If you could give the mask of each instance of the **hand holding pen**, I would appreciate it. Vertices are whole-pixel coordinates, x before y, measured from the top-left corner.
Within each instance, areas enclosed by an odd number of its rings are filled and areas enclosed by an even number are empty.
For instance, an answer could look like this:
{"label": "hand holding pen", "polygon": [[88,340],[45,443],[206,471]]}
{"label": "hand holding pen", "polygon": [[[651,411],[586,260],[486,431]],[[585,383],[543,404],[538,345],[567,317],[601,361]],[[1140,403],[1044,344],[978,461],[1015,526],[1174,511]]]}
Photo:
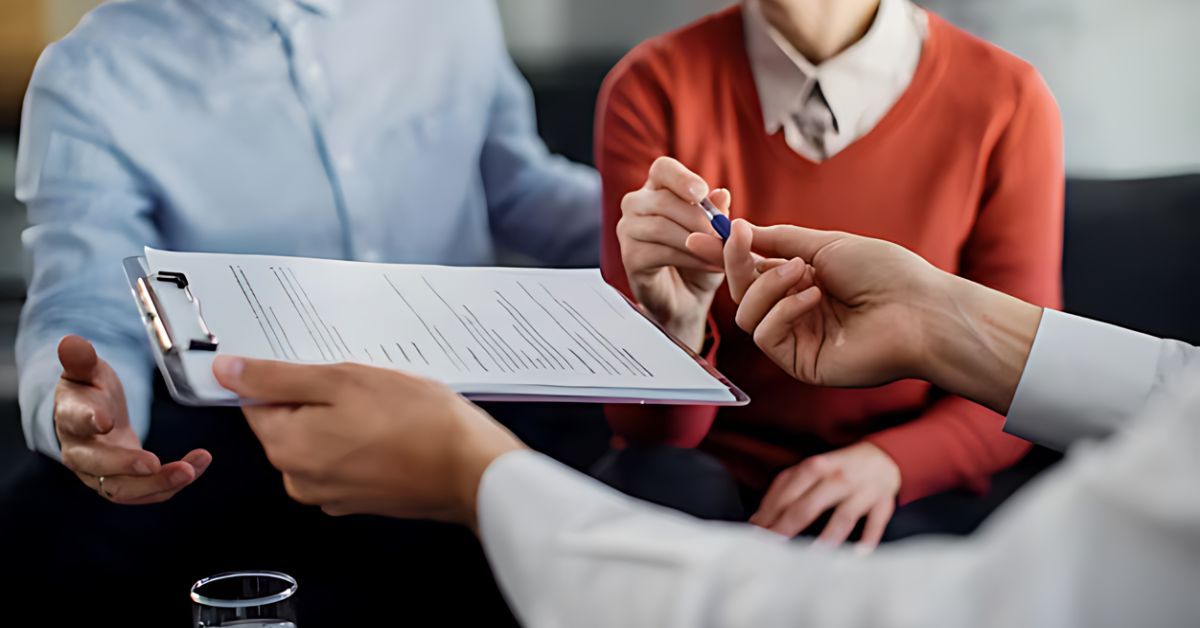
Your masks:
{"label": "hand holding pen", "polygon": [[727,215],[717,208],[708,198],[704,198],[698,204],[703,211],[713,229],[722,241],[727,241],[731,234],[731,222]]}
{"label": "hand holding pen", "polygon": [[[626,195],[621,202],[622,216],[616,228],[623,263],[633,297],[675,336],[696,350],[702,347],[708,312],[716,292],[725,278],[721,248],[722,238],[728,235],[728,213],[731,202],[730,191],[723,189],[709,191],[708,183],[674,159],[661,157],[653,163],[643,187]],[[700,233],[712,240],[699,254],[687,248],[688,237]]]}

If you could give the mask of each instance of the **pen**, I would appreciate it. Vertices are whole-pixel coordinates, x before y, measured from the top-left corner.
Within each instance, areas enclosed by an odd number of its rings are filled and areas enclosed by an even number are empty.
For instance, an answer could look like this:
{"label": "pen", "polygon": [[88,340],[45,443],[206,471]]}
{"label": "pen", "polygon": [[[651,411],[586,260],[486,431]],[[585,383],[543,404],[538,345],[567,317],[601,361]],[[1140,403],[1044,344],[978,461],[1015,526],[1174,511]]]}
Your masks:
{"label": "pen", "polygon": [[730,237],[731,225],[729,218],[718,210],[706,197],[697,204],[705,213],[711,225],[724,242]]}

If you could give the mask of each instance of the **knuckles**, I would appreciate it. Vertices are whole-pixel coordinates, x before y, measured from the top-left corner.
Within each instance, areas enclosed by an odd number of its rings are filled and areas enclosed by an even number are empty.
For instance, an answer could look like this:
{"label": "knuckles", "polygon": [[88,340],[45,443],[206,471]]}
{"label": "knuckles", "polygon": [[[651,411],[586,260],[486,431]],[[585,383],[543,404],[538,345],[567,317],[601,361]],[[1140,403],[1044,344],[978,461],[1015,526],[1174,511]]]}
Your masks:
{"label": "knuckles", "polygon": [[753,340],[756,346],[765,351],[771,348],[771,342],[769,336],[769,332],[766,326],[761,326],[754,328],[743,327],[739,321],[739,325],[744,331],[751,332]]}
{"label": "knuckles", "polygon": [[353,363],[342,362],[327,368],[324,378],[332,390],[339,391],[348,386],[352,386],[361,381],[360,370],[363,366]]}
{"label": "knuckles", "polygon": [[64,466],[71,471],[78,473],[82,473],[78,457],[78,449],[74,446],[64,446],[61,450],[61,461]]}
{"label": "knuckles", "polygon": [[293,459],[290,451],[281,445],[262,439],[266,456],[272,467],[286,474],[290,472],[294,471]]}
{"label": "knuckles", "polygon": [[826,476],[835,470],[835,465],[827,458],[819,455],[807,458],[799,464],[799,468],[806,472],[820,476]]}
{"label": "knuckles", "polygon": [[302,504],[309,505],[319,505],[308,485],[304,481],[299,481],[291,474],[285,473],[283,477],[285,490],[292,499]]}
{"label": "knuckles", "polygon": [[618,238],[618,240],[622,242],[623,250],[625,241],[629,238],[630,220],[629,216],[622,216],[618,221],[615,227],[615,232]]}
{"label": "knuckles", "polygon": [[793,534],[799,533],[822,513],[815,504],[807,500],[800,500],[792,504],[787,510],[783,518],[790,525],[797,528]]}
{"label": "knuckles", "polygon": [[335,517],[341,517],[352,513],[348,510],[334,505],[325,505],[320,508],[327,515]]}
{"label": "knuckles", "polygon": [[644,194],[644,190],[636,190],[625,194],[622,198],[620,206],[623,215],[627,215],[635,213]]}

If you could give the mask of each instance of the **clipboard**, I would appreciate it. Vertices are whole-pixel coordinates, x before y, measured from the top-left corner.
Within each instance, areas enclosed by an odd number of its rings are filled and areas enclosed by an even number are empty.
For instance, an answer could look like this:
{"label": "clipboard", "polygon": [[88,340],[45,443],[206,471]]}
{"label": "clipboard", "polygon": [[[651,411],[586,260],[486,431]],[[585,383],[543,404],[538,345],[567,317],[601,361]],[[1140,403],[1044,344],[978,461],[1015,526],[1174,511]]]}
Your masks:
{"label": "clipboard", "polygon": [[[214,357],[219,347],[219,339],[208,329],[199,302],[192,293],[186,276],[181,273],[161,272],[151,274],[144,257],[136,256],[123,259],[123,265],[133,298],[140,314],[156,364],[173,399],[181,404],[191,406],[236,405],[205,398],[191,384],[185,364],[185,356],[207,354]],[[168,311],[167,298],[175,306],[182,300],[186,307],[173,307]]]}
{"label": "clipboard", "polygon": [[[244,401],[231,397],[217,397],[194,383],[192,373],[210,369],[212,361],[221,349],[220,340],[205,320],[202,304],[190,288],[191,284],[185,273],[161,270],[152,273],[144,256],[135,256],[123,259],[123,266],[133,299],[138,309],[157,366],[173,399],[182,405],[200,407],[240,405]],[[459,392],[473,401],[498,402],[577,403],[607,404],[743,406],[750,402],[749,396],[689,347],[673,336],[640,306],[621,293],[630,311],[645,319],[729,392],[731,399],[707,401],[628,396],[618,397],[588,394],[519,394]]]}

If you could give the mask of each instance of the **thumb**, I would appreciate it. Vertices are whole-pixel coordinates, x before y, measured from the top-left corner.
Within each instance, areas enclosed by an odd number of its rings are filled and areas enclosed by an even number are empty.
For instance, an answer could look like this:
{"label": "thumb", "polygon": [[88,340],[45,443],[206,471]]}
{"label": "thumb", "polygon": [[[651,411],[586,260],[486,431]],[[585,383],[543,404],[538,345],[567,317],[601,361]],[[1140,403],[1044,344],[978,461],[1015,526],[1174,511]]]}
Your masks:
{"label": "thumb", "polygon": [[752,225],[753,249],[764,256],[788,259],[798,257],[811,264],[818,251],[831,243],[851,236],[843,233],[824,231],[788,225],[762,227]]}
{"label": "thumb", "polygon": [[741,219],[733,221],[730,237],[723,248],[724,262],[728,286],[734,303],[740,303],[745,293],[758,277],[757,262],[751,251],[755,238],[751,224]]}
{"label": "thumb", "polygon": [[318,404],[330,402],[337,391],[339,382],[344,379],[344,371],[335,365],[303,365],[284,362],[220,355],[214,359],[212,369],[217,381],[224,387],[236,393],[240,398],[274,404]]}
{"label": "thumb", "polygon": [[100,362],[93,346],[88,340],[76,335],[67,335],[61,340],[57,350],[60,363],[63,368],[63,378],[82,384],[92,384],[98,376]]}

